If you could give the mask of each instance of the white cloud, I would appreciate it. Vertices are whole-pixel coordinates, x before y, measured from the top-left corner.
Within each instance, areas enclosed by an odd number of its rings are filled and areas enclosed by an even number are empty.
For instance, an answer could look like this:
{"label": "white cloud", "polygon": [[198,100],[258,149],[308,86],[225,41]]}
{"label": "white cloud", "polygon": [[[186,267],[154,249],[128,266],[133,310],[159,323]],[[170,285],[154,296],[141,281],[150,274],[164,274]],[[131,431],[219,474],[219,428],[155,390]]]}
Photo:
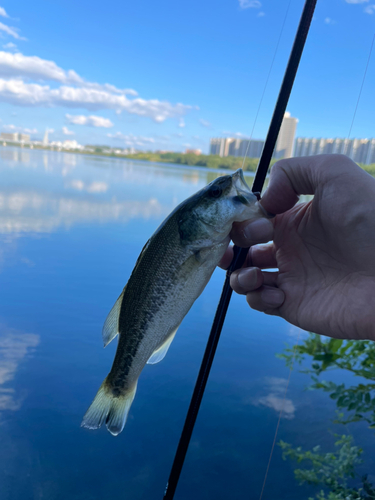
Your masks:
{"label": "white cloud", "polygon": [[65,71],[61,68],[60,68],[52,61],[45,60],[35,56],[25,56],[20,53],[13,54],[8,52],[0,51],[0,75],[3,76],[13,78],[29,78],[39,80],[51,80],[69,84],[77,84],[82,82],[82,79],[73,70]]}
{"label": "white cloud", "polygon": [[74,135],[75,133],[67,128],[66,126],[63,126],[62,129],[64,135]]}
{"label": "white cloud", "polygon": [[239,0],[239,4],[241,9],[254,8],[260,8],[262,4],[261,3],[259,0]]}
{"label": "white cloud", "polygon": [[16,28],[12,27],[10,27],[0,22],[0,31],[3,31],[14,38],[20,40],[26,40],[25,38],[21,37],[18,33]]}
{"label": "white cloud", "polygon": [[[113,93],[136,96],[137,92],[132,89],[119,89],[112,85],[108,84],[100,84],[86,81],[73,70],[66,71],[61,68],[53,61],[45,60],[35,56],[25,56],[20,53],[13,54],[8,52],[0,51],[0,76],[20,79],[24,78],[29,79],[55,81],[65,84],[71,84],[98,90],[102,90]],[[12,48],[17,47],[13,44],[7,44],[3,48]]]}
{"label": "white cloud", "polygon": [[223,134],[229,137],[234,137],[245,138],[246,136],[247,135],[240,132],[223,131],[222,134]]}
{"label": "white cloud", "polygon": [[[178,103],[173,105],[167,101],[161,101],[154,99],[147,100],[140,98],[129,99],[127,96],[135,97],[139,94],[133,89],[120,89],[108,83],[102,84],[86,81],[73,70],[66,71],[58,66],[55,62],[42,59],[36,56],[24,56],[23,54],[0,51],[0,101],[23,106],[62,106],[74,108],[84,108],[89,110],[112,109],[118,113],[126,111],[132,114],[148,117],[159,123],[171,117],[180,117],[194,107]],[[27,80],[33,80],[45,82],[52,81],[64,84],[57,88],[52,88],[48,85],[41,85],[37,83],[28,83]]]}
{"label": "white cloud", "polygon": [[0,7],[0,16],[7,18],[9,17],[4,8],[2,7]]}
{"label": "white cloud", "polygon": [[166,101],[160,101],[155,99],[147,100],[141,98],[129,99],[124,95],[117,95],[103,90],[99,90],[91,88],[78,88],[67,86],[62,86],[56,89],[46,85],[42,85],[31,83],[26,83],[21,80],[8,80],[0,79],[0,101],[23,106],[62,106],[74,108],[83,108],[89,110],[112,109],[118,109],[126,111],[131,114],[148,117],[159,123],[163,122],[168,118],[172,118],[184,114],[193,107],[179,103],[174,105]]}
{"label": "white cloud", "polygon": [[211,128],[211,123],[206,120],[200,119],[199,122],[202,126],[207,128]]}
{"label": "white cloud", "polygon": [[4,43],[3,48],[11,50],[13,50],[17,49],[17,45],[11,42],[9,42],[5,44]]}
{"label": "white cloud", "polygon": [[179,123],[179,125],[177,125],[181,128],[184,128],[186,126],[185,122],[183,118],[180,118]]}
{"label": "white cloud", "polygon": [[[115,134],[108,134],[106,135],[110,138],[117,139],[123,141],[124,141],[125,145],[130,147],[134,147],[138,146],[143,147],[152,144],[156,143],[156,142],[155,138],[151,137],[139,136],[135,136],[132,134],[124,134],[120,132],[116,132]],[[158,142],[164,142],[159,140],[158,140]]]}
{"label": "white cloud", "polygon": [[15,124],[4,124],[3,127],[5,129],[14,132],[20,132],[30,134],[34,134],[38,133],[38,130],[35,128],[32,129],[14,125]]}
{"label": "white cloud", "polygon": [[328,17],[327,16],[324,20],[325,25],[326,24],[328,24],[333,25],[331,24],[336,24],[336,21]]}
{"label": "white cloud", "polygon": [[374,4],[367,6],[364,10],[364,12],[371,15],[375,13],[375,4]]}
{"label": "white cloud", "polygon": [[108,119],[101,117],[92,115],[88,116],[80,115],[75,115],[65,114],[66,118],[69,123],[77,125],[83,125],[95,127],[110,128],[114,126],[112,122]]}
{"label": "white cloud", "polygon": [[344,0],[347,2],[345,3],[354,4],[359,4],[368,2],[370,0]]}
{"label": "white cloud", "polygon": [[265,12],[262,11],[258,13],[257,16],[258,17],[264,17],[265,16]]}
{"label": "white cloud", "polygon": [[77,85],[81,87],[122,95],[138,96],[137,92],[132,89],[119,89],[110,84],[100,84],[92,82],[88,82],[81,77],[73,70],[65,70],[61,68],[53,61],[42,59],[36,56],[25,56],[20,53],[13,54],[8,52],[0,51],[0,76],[21,79],[23,78],[46,81],[56,81],[63,84],[73,85]]}

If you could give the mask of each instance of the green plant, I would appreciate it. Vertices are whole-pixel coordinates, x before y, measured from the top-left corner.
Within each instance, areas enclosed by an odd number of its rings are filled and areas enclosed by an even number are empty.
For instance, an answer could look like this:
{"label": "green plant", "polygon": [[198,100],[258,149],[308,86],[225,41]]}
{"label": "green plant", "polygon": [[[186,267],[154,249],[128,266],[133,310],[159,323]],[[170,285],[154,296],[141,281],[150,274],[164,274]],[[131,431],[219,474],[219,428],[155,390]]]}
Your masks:
{"label": "green plant", "polygon": [[[295,347],[295,357],[298,364],[310,357],[312,367],[301,370],[311,375],[312,380],[311,389],[320,389],[328,393],[331,399],[335,400],[340,413],[336,422],[344,423],[355,422],[362,420],[367,422],[371,429],[375,429],[375,343],[370,341],[347,341],[336,339],[323,338],[316,334],[309,334],[308,338]],[[350,372],[355,376],[364,379],[357,384],[348,387],[343,383],[338,384],[331,381],[321,380],[322,373],[334,369],[340,369]],[[289,348],[278,356],[284,359],[289,367],[292,362],[294,349]]]}

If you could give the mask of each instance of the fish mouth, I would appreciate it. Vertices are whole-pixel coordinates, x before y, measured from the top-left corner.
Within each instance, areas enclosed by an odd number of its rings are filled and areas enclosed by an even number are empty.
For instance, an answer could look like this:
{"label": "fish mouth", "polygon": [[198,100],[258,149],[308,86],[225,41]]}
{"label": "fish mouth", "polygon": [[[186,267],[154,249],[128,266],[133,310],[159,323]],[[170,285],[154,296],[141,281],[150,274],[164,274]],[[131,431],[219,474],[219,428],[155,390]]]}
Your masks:
{"label": "fish mouth", "polygon": [[247,205],[254,204],[258,200],[257,196],[253,194],[246,182],[244,177],[243,170],[240,168],[233,173],[232,176],[233,181],[233,185],[237,193],[238,200]]}
{"label": "fish mouth", "polygon": [[251,192],[251,191],[245,180],[242,168],[237,169],[232,175],[232,177],[237,188],[241,188],[246,190],[247,191]]}

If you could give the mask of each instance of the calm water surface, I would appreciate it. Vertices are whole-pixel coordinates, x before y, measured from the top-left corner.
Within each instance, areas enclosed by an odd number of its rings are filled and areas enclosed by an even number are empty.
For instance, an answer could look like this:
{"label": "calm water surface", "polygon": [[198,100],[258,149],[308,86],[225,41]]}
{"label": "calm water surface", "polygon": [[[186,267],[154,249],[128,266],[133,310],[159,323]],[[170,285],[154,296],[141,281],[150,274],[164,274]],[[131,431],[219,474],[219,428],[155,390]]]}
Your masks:
{"label": "calm water surface", "polygon": [[[94,432],[80,428],[82,417],[111,366],[116,347],[116,341],[103,350],[100,332],[106,316],[127,281],[141,248],[159,224],[177,204],[212,180],[214,174],[205,170],[53,152],[29,151],[1,147],[0,152],[0,269],[1,273],[0,330],[0,500],[47,500],[161,499],[184,420],[224,277],[224,271],[218,270],[182,324],[166,358],[160,364],[146,366],[140,378],[137,392],[124,432],[114,439],[104,428]],[[242,297],[234,296],[230,308],[175,500],[227,500],[258,499],[261,489],[289,370],[274,356],[296,340],[299,331],[280,319],[251,311]],[[337,431],[331,420],[335,417],[335,404],[324,394],[303,390],[310,379],[294,370],[277,439],[310,448],[318,444],[331,448],[334,439],[328,430]],[[305,499],[314,491],[295,482],[292,464],[281,459],[281,450],[276,446],[263,499]],[[374,443],[360,442],[365,450],[366,471],[375,469],[373,458]]]}

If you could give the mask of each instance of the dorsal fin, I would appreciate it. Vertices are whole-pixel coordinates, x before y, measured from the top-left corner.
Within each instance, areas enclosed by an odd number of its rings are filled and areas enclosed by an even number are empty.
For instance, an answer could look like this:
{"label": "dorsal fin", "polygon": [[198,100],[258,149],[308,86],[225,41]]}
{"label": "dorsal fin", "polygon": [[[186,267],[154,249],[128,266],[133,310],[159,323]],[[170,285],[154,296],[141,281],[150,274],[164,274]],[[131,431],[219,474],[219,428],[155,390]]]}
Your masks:
{"label": "dorsal fin", "polygon": [[174,331],[157,350],[156,349],[147,362],[147,364],[155,364],[161,361],[165,356],[172,342],[177,331],[178,326]]}
{"label": "dorsal fin", "polygon": [[105,321],[102,332],[102,335],[104,346],[105,347],[118,335],[119,331],[119,317],[123,298],[126,286],[112,308]]}

